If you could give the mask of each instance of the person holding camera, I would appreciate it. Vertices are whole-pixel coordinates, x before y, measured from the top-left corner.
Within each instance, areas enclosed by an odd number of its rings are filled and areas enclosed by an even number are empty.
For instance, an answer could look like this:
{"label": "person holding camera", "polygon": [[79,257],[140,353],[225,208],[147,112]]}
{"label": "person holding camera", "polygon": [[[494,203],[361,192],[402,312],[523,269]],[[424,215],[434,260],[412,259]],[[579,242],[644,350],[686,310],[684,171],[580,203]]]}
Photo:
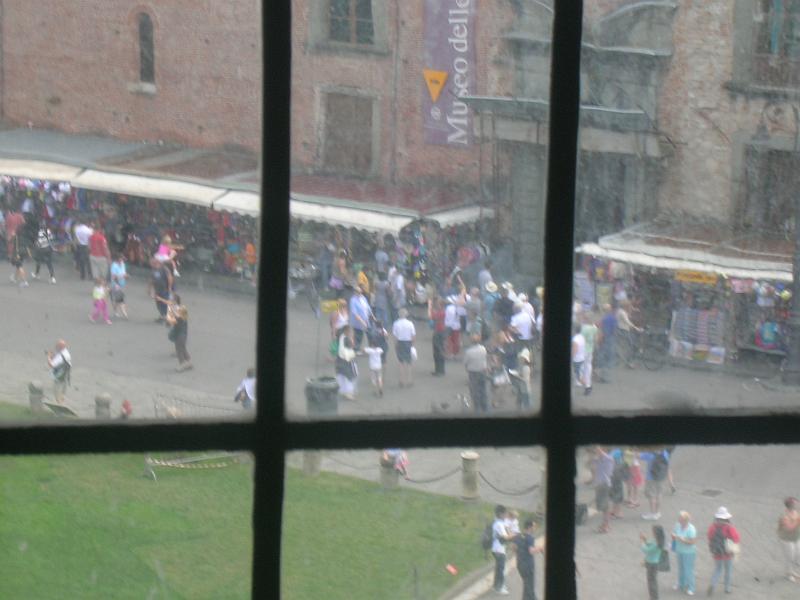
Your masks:
{"label": "person holding camera", "polygon": [[70,383],[70,375],[72,366],[71,361],[71,357],[66,343],[63,339],[59,339],[56,343],[54,351],[46,351],[48,367],[51,369],[51,374],[54,381],[54,395],[55,401],[59,404],[64,404],[66,388]]}

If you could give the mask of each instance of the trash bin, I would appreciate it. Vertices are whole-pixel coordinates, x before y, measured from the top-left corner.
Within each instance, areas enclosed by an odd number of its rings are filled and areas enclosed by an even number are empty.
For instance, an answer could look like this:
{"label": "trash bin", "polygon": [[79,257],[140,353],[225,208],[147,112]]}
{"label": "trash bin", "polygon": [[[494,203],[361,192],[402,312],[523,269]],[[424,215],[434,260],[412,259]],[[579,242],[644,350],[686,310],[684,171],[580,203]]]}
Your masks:
{"label": "trash bin", "polygon": [[307,416],[330,416],[338,414],[338,393],[339,387],[335,378],[326,376],[321,377],[309,378],[306,383],[305,389],[307,412]]}

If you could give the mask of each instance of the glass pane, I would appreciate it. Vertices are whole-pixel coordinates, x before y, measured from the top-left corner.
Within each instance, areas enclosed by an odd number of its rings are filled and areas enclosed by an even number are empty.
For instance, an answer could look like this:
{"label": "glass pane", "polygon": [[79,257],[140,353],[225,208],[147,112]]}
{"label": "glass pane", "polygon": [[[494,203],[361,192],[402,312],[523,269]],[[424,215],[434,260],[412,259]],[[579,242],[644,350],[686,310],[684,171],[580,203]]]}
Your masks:
{"label": "glass pane", "polygon": [[494,594],[495,558],[505,566],[496,588],[508,588],[516,598],[522,595],[522,571],[541,596],[543,577],[543,498],[541,486],[546,454],[538,447],[494,449],[407,449],[296,452],[288,455],[283,517],[282,554],[282,599],[317,598],[437,598],[460,590],[464,597],[476,598]]}
{"label": "glass pane", "polygon": [[[492,17],[479,22],[476,2],[453,4],[427,0],[420,11],[411,3],[399,3],[397,11],[385,8],[384,3],[352,0],[356,19],[346,25],[356,44],[346,49],[328,42],[343,40],[336,15],[326,10],[309,10],[309,20],[296,23],[297,45],[310,51],[293,53],[292,189],[287,372],[287,409],[291,417],[371,414],[382,415],[444,413],[467,415],[479,411],[505,416],[538,410],[541,293],[551,11],[545,2],[491,4]],[[305,399],[307,380],[338,375],[338,403]],[[352,334],[344,335],[344,325],[352,325]]]}
{"label": "glass pane", "polygon": [[[701,4],[684,10],[670,4],[643,4],[615,9],[594,2],[587,15],[582,71],[582,109],[577,184],[574,319],[583,331],[573,339],[576,368],[576,411],[612,410],[688,412],[705,409],[796,410],[796,386],[800,381],[800,319],[793,313],[800,230],[795,228],[799,157],[796,139],[797,108],[763,90],[796,89],[798,84],[793,45],[798,3],[734,1],[716,8]],[[711,39],[716,46],[712,53],[699,49]]]}
{"label": "glass pane", "polygon": [[[748,600],[786,600],[796,597],[796,576],[800,563],[797,547],[800,523],[792,483],[800,475],[798,446],[652,446],[583,448],[578,451],[575,561],[578,569],[578,596],[583,600],[648,598],[648,578],[653,576],[660,593],[649,597],[676,598],[690,592],[698,596],[724,595],[725,590]],[[658,571],[656,561],[667,560],[670,572]],[[731,538],[726,551],[724,538]]]}
{"label": "glass pane", "polygon": [[0,541],[0,596],[4,598],[35,598],[76,597],[97,599],[119,597],[122,589],[127,597],[249,598],[251,586],[253,463],[248,453],[197,452],[193,453],[0,457]]}
{"label": "glass pane", "polygon": [[[93,2],[91,11],[61,11],[58,25],[74,33],[72,43],[56,49],[51,28],[30,29],[26,24],[41,11],[20,3],[3,12],[3,22],[10,32],[4,39],[3,65],[6,73],[37,71],[38,77],[8,77],[4,86],[3,117],[7,126],[0,133],[0,258],[21,266],[8,265],[0,295],[4,316],[0,404],[31,406],[38,414],[42,400],[54,406],[43,414],[137,418],[165,417],[249,418],[253,411],[232,400],[255,359],[256,274],[258,267],[262,71],[259,2],[228,4],[206,0],[179,8],[136,8],[134,4]],[[12,408],[7,411],[22,419],[34,416]],[[90,86],[74,84],[92,72]]]}

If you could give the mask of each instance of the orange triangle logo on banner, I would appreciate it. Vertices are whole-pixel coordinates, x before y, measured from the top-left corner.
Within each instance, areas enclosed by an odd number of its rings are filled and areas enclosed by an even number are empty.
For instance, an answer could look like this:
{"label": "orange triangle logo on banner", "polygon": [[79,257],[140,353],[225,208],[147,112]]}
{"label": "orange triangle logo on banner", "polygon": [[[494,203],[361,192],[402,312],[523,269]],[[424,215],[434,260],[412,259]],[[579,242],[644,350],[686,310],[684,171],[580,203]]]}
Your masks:
{"label": "orange triangle logo on banner", "polygon": [[436,103],[448,77],[448,73],[445,71],[440,71],[428,69],[423,69],[423,74],[432,102]]}

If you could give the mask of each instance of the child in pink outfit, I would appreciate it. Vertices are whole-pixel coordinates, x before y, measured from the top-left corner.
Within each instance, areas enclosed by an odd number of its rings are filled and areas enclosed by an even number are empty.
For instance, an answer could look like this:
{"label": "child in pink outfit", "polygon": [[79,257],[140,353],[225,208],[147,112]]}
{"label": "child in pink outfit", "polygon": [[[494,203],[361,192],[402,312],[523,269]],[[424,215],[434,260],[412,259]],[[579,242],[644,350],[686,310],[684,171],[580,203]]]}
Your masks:
{"label": "child in pink outfit", "polygon": [[95,286],[92,291],[93,305],[93,312],[89,317],[92,322],[96,322],[98,317],[102,317],[105,323],[109,325],[112,323],[110,319],[108,308],[108,290],[102,277],[98,277],[95,281]]}

